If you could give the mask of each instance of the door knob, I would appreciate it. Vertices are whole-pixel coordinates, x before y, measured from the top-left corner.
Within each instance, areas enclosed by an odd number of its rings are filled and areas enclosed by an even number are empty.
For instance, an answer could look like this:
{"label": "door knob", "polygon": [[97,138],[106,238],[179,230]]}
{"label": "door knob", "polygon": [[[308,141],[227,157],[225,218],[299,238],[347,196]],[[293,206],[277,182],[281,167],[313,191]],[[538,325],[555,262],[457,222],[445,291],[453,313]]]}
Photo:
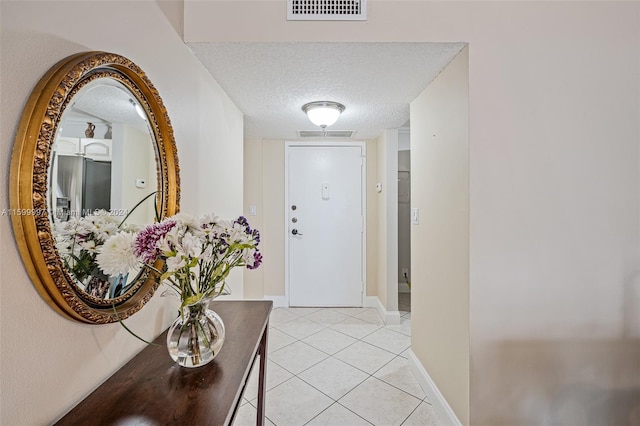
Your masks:
{"label": "door knob", "polygon": [[292,232],[293,235],[304,235],[300,233],[299,232],[297,229],[293,229]]}

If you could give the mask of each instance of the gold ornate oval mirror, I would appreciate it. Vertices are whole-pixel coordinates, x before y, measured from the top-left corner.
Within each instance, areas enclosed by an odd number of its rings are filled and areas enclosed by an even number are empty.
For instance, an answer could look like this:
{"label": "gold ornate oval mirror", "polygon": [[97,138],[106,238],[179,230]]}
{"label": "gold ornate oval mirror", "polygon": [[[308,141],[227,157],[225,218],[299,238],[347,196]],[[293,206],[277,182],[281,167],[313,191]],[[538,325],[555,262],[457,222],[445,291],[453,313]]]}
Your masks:
{"label": "gold ornate oval mirror", "polygon": [[179,209],[179,168],[173,132],[167,112],[157,91],[143,71],[126,57],[106,52],[86,52],[71,56],[59,62],[36,85],[22,114],[12,156],[10,178],[10,210],[15,235],[24,264],[37,290],[54,309],[71,319],[89,323],[107,323],[126,318],[139,310],[151,297],[159,284],[137,270],[115,277],[106,276],[95,264],[96,249],[112,233],[124,227],[135,228],[176,213]]}

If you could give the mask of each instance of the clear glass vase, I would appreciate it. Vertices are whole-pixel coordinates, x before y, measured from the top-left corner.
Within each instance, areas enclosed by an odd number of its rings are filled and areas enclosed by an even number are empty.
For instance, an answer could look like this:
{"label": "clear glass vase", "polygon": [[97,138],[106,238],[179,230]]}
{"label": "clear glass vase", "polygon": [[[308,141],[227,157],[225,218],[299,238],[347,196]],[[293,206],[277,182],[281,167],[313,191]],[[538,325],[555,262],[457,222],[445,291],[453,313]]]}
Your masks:
{"label": "clear glass vase", "polygon": [[211,298],[205,298],[194,304],[183,307],[182,313],[174,322],[168,331],[167,340],[167,348],[172,359],[182,367],[198,367],[211,362],[219,352],[224,342],[225,336],[225,328],[222,320],[216,312],[208,308]]}

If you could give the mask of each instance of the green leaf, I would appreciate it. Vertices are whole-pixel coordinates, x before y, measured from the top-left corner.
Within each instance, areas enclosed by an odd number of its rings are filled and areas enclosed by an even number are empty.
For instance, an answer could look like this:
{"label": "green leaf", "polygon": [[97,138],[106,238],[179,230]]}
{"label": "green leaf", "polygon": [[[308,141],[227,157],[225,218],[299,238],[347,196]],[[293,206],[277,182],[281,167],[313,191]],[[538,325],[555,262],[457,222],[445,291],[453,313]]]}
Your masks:
{"label": "green leaf", "polygon": [[[139,206],[150,197],[155,194],[161,192],[159,191],[154,191],[149,194],[140,200],[128,213],[118,226],[119,229],[125,222],[128,218],[135,210],[138,206]],[[156,207],[156,217],[158,217],[157,203],[154,202],[154,206]]]}
{"label": "green leaf", "polygon": [[200,294],[198,293],[184,299],[183,304],[185,306],[192,305],[198,302],[202,299],[202,294]]}

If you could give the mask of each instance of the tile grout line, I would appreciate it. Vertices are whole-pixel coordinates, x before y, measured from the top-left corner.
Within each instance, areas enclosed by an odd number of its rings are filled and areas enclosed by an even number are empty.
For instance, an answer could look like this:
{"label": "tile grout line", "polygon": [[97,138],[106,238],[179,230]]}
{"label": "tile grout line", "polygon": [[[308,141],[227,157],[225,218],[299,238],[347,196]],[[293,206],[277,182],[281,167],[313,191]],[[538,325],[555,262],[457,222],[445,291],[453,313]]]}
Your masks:
{"label": "tile grout line", "polygon": [[421,401],[409,414],[400,424],[400,426],[404,425],[407,421],[420,406],[422,403]]}
{"label": "tile grout line", "polygon": [[[379,328],[359,338],[353,336],[336,329],[331,326],[324,326],[324,329],[306,336],[302,339],[300,339],[287,333],[276,326],[271,327],[276,328],[278,331],[298,340],[302,340],[329,329],[349,337],[359,340],[361,340],[367,337],[385,327],[384,325],[381,325],[370,323],[367,324],[375,325]],[[402,335],[407,337],[407,335],[403,333],[395,332]],[[390,329],[389,331],[395,331]],[[322,324],[317,323],[321,326]],[[339,323],[334,325],[339,325]],[[369,342],[364,342],[367,343]]]}
{"label": "tile grout line", "polygon": [[[420,398],[375,375],[391,363],[400,359],[407,363],[407,358],[401,354],[406,352],[407,348],[401,349],[399,354],[364,340],[383,329],[394,332],[397,336],[411,337],[411,329],[409,334],[390,328],[378,317],[383,325],[360,318],[358,316],[375,310],[369,308],[360,312],[356,315],[347,314],[329,308],[325,308],[345,317],[338,322],[334,323],[329,323],[307,317],[321,312],[321,308],[303,314],[292,311],[287,308],[279,308],[295,317],[286,320],[270,327],[275,329],[280,333],[294,340],[273,351],[269,351],[268,356],[299,342],[309,348],[317,351],[326,356],[322,360],[315,362],[298,373],[294,373],[283,365],[268,357],[273,363],[292,375],[266,392],[270,392],[291,381],[294,377],[303,383],[326,397],[332,402],[304,424],[309,423],[337,404],[362,420],[370,424],[371,422],[349,408],[343,405],[340,401],[356,389],[372,378],[377,380],[409,396],[419,404],[399,423],[404,424],[413,415],[423,402],[430,406],[433,405],[427,400],[427,396]],[[347,392],[336,399],[305,380],[301,375],[331,358],[346,365],[366,375],[366,377],[350,388]],[[360,342],[394,356],[390,359],[370,373],[335,356],[353,346]],[[332,331],[353,340],[336,352],[332,354],[305,341],[310,338],[326,331]],[[301,338],[292,335],[280,329],[279,327],[300,319],[305,319],[322,327],[323,328]],[[359,337],[351,335],[333,328],[351,319],[356,319],[363,322],[363,325],[371,325],[377,328]],[[406,321],[411,322],[410,311],[401,315],[402,323]],[[253,408],[256,399],[247,401]],[[280,426],[267,416],[265,417],[276,426]]]}
{"label": "tile grout line", "polygon": [[371,377],[370,374],[369,376],[354,386],[348,391],[343,395],[336,399],[322,391],[312,384],[307,382],[304,378],[300,377],[297,377],[305,383],[312,387],[316,390],[329,398],[335,403],[336,403],[354,389],[359,386]]}
{"label": "tile grout line", "polygon": [[[400,353],[396,353],[389,351],[386,349],[369,342],[362,340],[365,338],[385,327],[386,326],[381,326],[376,330],[366,335],[359,339],[341,332],[330,327],[325,327],[325,329],[314,333],[301,339],[291,336],[293,338],[297,340],[273,352],[281,351],[280,350],[295,343],[300,342],[331,357],[333,357],[337,360],[344,362],[349,365],[367,374],[371,374],[370,373],[350,364],[333,356],[343,351],[357,343],[359,341],[363,343],[384,351],[395,356],[391,360],[384,364],[372,373],[374,374],[390,362],[397,357],[401,357],[401,353],[407,350],[407,348],[403,349]],[[332,330],[357,340],[355,342],[351,343],[334,354],[329,354],[321,349],[315,347],[302,340],[307,338],[326,330]],[[299,373],[300,374],[325,360],[323,360],[307,368]],[[281,365],[274,361],[273,361],[282,368],[291,373],[291,374],[295,374]],[[406,336],[405,334],[396,332],[393,330],[388,330],[394,332],[402,336]],[[287,334],[285,331],[279,330],[281,333]]]}
{"label": "tile grout line", "polygon": [[373,425],[373,423],[372,423],[349,408],[342,404],[338,401],[336,401],[336,405],[337,404],[346,409],[357,416],[362,419],[366,422]]}
{"label": "tile grout line", "polygon": [[[334,354],[329,354],[305,342],[301,339],[297,339],[296,341],[286,346],[290,346],[298,342],[302,343],[311,348],[319,351],[328,356],[328,357],[306,368],[297,374],[293,372],[274,360],[270,360],[291,374],[306,383],[336,402],[339,400],[334,400],[331,396],[326,394],[302,378],[298,376],[330,358],[332,358],[368,375],[368,377],[351,389],[348,393],[367,380],[371,377],[373,377],[417,399],[420,399],[413,395],[385,381],[374,376],[373,375],[397,358],[405,358],[400,356],[400,354],[396,354],[385,349],[364,341],[361,339],[356,339],[356,341],[348,345],[344,348]],[[372,373],[365,371],[360,368],[333,356],[339,353],[354,345],[359,342],[361,342],[384,351],[395,356],[390,360],[382,365]],[[319,333],[324,330],[322,330],[306,337],[307,338]],[[279,351],[284,348],[284,347],[274,351],[275,352]],[[339,398],[340,399],[346,395],[346,394]],[[363,337],[364,338],[370,335],[370,334]],[[275,389],[278,385],[271,389]],[[285,382],[289,380],[288,378]]]}

